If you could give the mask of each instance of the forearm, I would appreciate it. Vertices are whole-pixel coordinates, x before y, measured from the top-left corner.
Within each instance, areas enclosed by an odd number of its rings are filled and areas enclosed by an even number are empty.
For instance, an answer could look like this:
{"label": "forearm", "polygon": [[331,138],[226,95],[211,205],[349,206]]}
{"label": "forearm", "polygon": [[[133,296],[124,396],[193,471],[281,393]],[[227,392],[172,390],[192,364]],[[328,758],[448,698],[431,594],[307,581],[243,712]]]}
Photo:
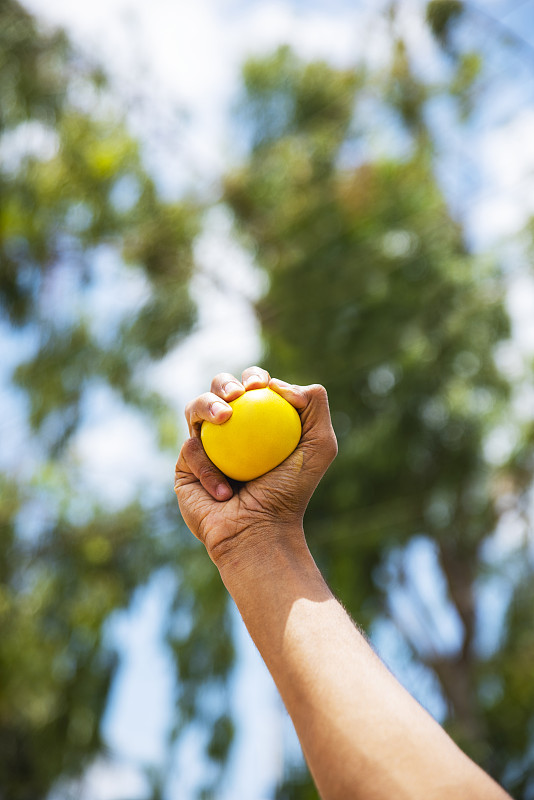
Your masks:
{"label": "forearm", "polygon": [[222,577],[275,681],[294,724],[311,771],[323,800],[414,798],[462,798],[492,800],[508,796],[460,751],[442,729],[400,685],[377,657],[328,588],[307,549],[302,531],[292,530],[279,535],[274,531],[267,532],[261,546],[254,550],[254,557],[228,557],[220,568]]}

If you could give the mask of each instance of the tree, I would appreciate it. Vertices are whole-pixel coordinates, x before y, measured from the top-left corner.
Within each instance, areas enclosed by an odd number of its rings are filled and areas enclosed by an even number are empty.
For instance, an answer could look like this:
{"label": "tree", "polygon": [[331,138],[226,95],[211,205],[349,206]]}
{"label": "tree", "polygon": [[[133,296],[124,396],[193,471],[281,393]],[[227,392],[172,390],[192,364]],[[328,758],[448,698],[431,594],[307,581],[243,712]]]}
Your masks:
{"label": "tree", "polygon": [[[431,112],[433,101],[445,98],[468,121],[484,77],[482,57],[466,48],[461,33],[466,4],[436,0],[428,5],[428,21],[440,43],[444,81],[435,85],[414,70],[412,53],[390,9],[392,62],[383,73],[302,63],[287,49],[245,66],[246,97],[241,122],[251,139],[249,161],[226,178],[225,194],[246,244],[254,245],[271,285],[258,307],[266,344],[266,362],[273,373],[295,381],[322,380],[329,390],[340,447],[339,460],[317,494],[307,520],[310,543],[335,592],[370,632],[393,617],[416,664],[433,676],[448,710],[446,724],[473,756],[516,792],[528,786],[532,683],[531,558],[526,543],[501,564],[486,556],[492,532],[505,511],[524,515],[532,462],[532,430],[522,430],[510,459],[496,467],[484,456],[488,436],[509,410],[513,386],[495,367],[493,349],[509,335],[502,271],[492,259],[472,253],[460,220],[454,217],[436,175],[438,137]],[[17,398],[24,447],[2,452],[0,580],[0,799],[44,798],[58,781],[78,776],[103,747],[99,726],[117,657],[104,635],[106,621],[156,569],[170,565],[176,580],[166,637],[177,666],[175,739],[191,724],[205,735],[206,781],[198,796],[215,797],[234,734],[226,688],[234,661],[231,609],[217,573],[196,541],[179,526],[173,496],[168,504],[141,492],[135,503],[112,509],[91,495],[72,447],[97,390],[139,412],[175,447],[174,418],[145,380],[147,368],[180,342],[194,324],[195,312],[187,287],[195,268],[192,246],[202,223],[195,198],[163,203],[99,69],[74,53],[62,35],[43,32],[13,0],[0,2],[0,290],[2,347],[13,365],[9,393]],[[437,619],[424,620],[429,607],[416,596],[413,569],[420,551],[432,559],[430,579],[448,587],[443,604],[458,620],[459,642],[440,639]],[[483,652],[479,643],[481,603],[492,580],[509,582],[511,595],[498,644]],[[140,295],[106,317],[97,313],[90,297],[102,270],[117,269],[117,296],[134,279]],[[313,797],[314,789],[299,769],[279,790],[280,797]],[[378,157],[369,143],[385,126],[396,133],[396,148]],[[165,776],[153,775],[153,797],[162,796]],[[4,443],[14,422],[3,420]]]}
{"label": "tree", "polygon": [[[149,492],[140,492],[136,502],[110,507],[91,494],[73,444],[99,391],[111,402],[135,408],[158,433],[161,445],[176,448],[174,416],[147,384],[145,370],[185,337],[195,321],[195,309],[187,287],[194,267],[192,244],[199,227],[199,206],[191,197],[175,203],[161,201],[156,184],[144,167],[139,144],[130,136],[101,70],[73,51],[63,34],[45,31],[13,0],[2,0],[0,7],[0,313],[2,348],[12,366],[5,397],[16,398],[19,412],[14,419],[4,417],[0,503],[0,797],[13,800],[45,798],[58,780],[75,779],[104,746],[99,728],[118,657],[105,635],[105,625],[114,611],[128,606],[134,591],[162,566],[176,565],[176,576],[193,557],[186,555],[175,565],[181,541],[171,488],[168,503],[151,501]],[[119,300],[133,280],[137,287],[136,300],[105,315],[91,297],[102,273],[118,273],[115,289]],[[15,427],[19,432],[15,449],[8,434]]]}
{"label": "tree", "polygon": [[[489,545],[506,508],[523,514],[532,472],[532,423],[523,426],[517,447],[497,465],[487,454],[488,436],[509,417],[513,385],[496,367],[495,350],[511,336],[506,308],[504,268],[490,257],[472,252],[460,219],[454,219],[437,177],[440,157],[430,104],[443,97],[458,110],[457,125],[468,124],[470,108],[476,107],[476,84],[484,64],[479,54],[463,51],[458,30],[465,9],[463,3],[433,2],[427,6],[427,19],[441,45],[447,79],[437,86],[418,74],[391,5],[392,58],[388,70],[372,76],[363,67],[344,71],[319,63],[304,64],[287,48],[245,65],[242,121],[250,135],[249,161],[226,178],[225,193],[245,242],[253,247],[270,285],[258,308],[265,345],[265,362],[271,373],[297,383],[320,382],[327,386],[341,452],[313,498],[305,524],[310,545],[333,590],[357,620],[371,631],[391,620],[416,664],[435,680],[445,707],[444,725],[464,749],[512,792],[532,791],[532,669],[532,553],[525,538],[503,563],[488,557]],[[509,581],[510,597],[502,629],[489,649],[482,644],[487,623],[483,608],[486,587],[499,580]],[[439,614],[420,593],[431,583],[444,587],[440,605],[456,620],[456,635],[447,640],[440,632]],[[384,116],[402,146],[376,157],[369,145]],[[296,773],[279,789],[278,798],[316,797],[308,776]],[[429,556],[426,580],[413,575],[418,552]]]}

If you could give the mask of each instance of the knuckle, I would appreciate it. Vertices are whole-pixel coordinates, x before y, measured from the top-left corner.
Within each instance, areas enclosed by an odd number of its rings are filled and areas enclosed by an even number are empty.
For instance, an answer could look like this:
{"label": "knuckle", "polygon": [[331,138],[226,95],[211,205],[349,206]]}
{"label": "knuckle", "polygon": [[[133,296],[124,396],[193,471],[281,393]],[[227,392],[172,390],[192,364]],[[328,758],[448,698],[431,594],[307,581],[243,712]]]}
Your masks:
{"label": "knuckle", "polygon": [[211,391],[213,392],[222,386],[224,381],[228,379],[228,374],[223,372],[218,374],[212,379],[211,386]]}
{"label": "knuckle", "polygon": [[213,478],[216,474],[216,470],[209,460],[199,465],[198,476],[201,481],[206,480]]}
{"label": "knuckle", "polygon": [[263,368],[257,365],[253,365],[244,370],[243,374],[244,378],[256,375],[262,379],[266,379],[270,374]]}
{"label": "knuckle", "polygon": [[333,430],[332,430],[329,436],[325,445],[326,452],[331,461],[337,456],[338,452],[338,444],[337,439]]}
{"label": "knuckle", "polygon": [[210,399],[212,395],[208,393],[204,393],[189,401],[186,406],[185,413],[186,418],[189,422],[197,417],[207,405],[209,397]]}
{"label": "knuckle", "polygon": [[197,455],[201,447],[202,449],[201,439],[193,437],[186,440],[182,448],[184,456],[187,460]]}
{"label": "knuckle", "polygon": [[319,433],[317,440],[319,446],[322,453],[331,460],[337,455],[338,449],[338,443],[333,429],[330,425],[328,428],[323,428]]}
{"label": "knuckle", "polygon": [[184,479],[181,477],[176,477],[175,479],[174,488],[174,492],[178,498],[181,493],[181,491],[184,485]]}
{"label": "knuckle", "polygon": [[328,394],[326,388],[321,384],[312,384],[309,388],[309,392],[313,397],[326,400],[328,399]]}

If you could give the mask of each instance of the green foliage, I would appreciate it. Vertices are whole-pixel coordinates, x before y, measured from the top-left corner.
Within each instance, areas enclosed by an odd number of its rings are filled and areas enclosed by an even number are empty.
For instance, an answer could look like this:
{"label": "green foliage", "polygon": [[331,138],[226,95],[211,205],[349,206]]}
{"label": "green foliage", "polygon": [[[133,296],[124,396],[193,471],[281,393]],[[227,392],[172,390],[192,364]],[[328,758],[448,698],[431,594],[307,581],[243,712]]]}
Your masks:
{"label": "green foliage", "polygon": [[223,762],[227,759],[234,732],[234,725],[231,718],[226,713],[217,718],[214,724],[212,733],[208,747],[208,754],[214,761]]}
{"label": "green foliage", "polygon": [[427,4],[426,13],[426,19],[434,34],[443,44],[447,44],[451,35],[451,31],[458,19],[464,11],[464,3],[460,0],[432,0]]}
{"label": "green foliage", "polygon": [[[13,799],[42,797],[58,776],[75,776],[102,746],[99,725],[116,665],[116,655],[102,644],[104,624],[114,610],[125,606],[134,588],[145,580],[154,565],[157,549],[148,530],[139,529],[140,522],[145,516],[138,507],[132,506],[111,517],[94,508],[86,524],[74,524],[64,512],[49,520],[35,543],[13,536],[10,548],[3,547],[7,562],[0,585],[0,736],[2,743],[0,786]],[[26,526],[32,501],[35,518],[43,507],[51,510],[39,481],[40,499],[26,497]]]}
{"label": "green foliage", "polygon": [[[532,581],[532,564],[525,553],[525,581],[515,584],[502,648],[490,658],[480,650],[479,590],[488,571],[483,548],[499,522],[501,496],[511,487],[518,498],[530,481],[521,465],[532,451],[525,428],[522,455],[497,469],[484,456],[488,433],[509,414],[512,387],[495,366],[495,348],[510,337],[503,276],[495,260],[471,253],[459,222],[453,219],[435,175],[436,158],[425,104],[437,92],[414,76],[406,43],[397,39],[389,72],[374,84],[400,130],[410,134],[409,155],[399,159],[361,157],[354,166],[345,166],[341,151],[350,134],[350,122],[363,90],[356,71],[350,76],[324,64],[303,64],[285,50],[245,69],[245,108],[249,108],[252,146],[246,165],[226,178],[225,195],[245,240],[253,245],[270,284],[258,307],[265,345],[264,362],[272,374],[297,383],[320,382],[327,386],[340,453],[313,498],[305,524],[311,547],[335,592],[355,618],[364,625],[391,615],[404,636],[414,660],[431,668],[450,711],[445,725],[468,752],[510,788],[526,788],[530,768],[533,677],[524,665],[531,660],[532,603],[523,598]],[[462,644],[457,648],[431,645],[440,634],[432,628],[426,646],[390,602],[391,592],[400,586],[410,592],[413,615],[428,615],[406,573],[393,567],[397,558],[420,536],[433,543],[447,593],[446,604],[460,619]],[[428,12],[435,33],[443,39],[462,4],[431,3]],[[469,52],[445,92],[455,95],[472,82],[480,70],[480,60]],[[295,774],[278,790],[280,798],[315,796],[309,779]],[[304,78],[312,69],[318,87],[328,87],[328,102],[310,103]],[[360,154],[365,153],[365,124],[359,119]],[[339,127],[331,125],[330,108],[338,109]],[[319,153],[316,147],[317,130],[325,132]],[[277,108],[284,110],[272,124],[269,120]],[[494,681],[500,687],[494,695],[487,689]],[[296,115],[305,106],[310,114]]]}
{"label": "green foliage", "polygon": [[279,786],[276,791],[275,800],[320,800],[318,793],[315,787],[303,770],[295,770],[288,778],[284,785]]}
{"label": "green foliage", "polygon": [[[142,372],[179,342],[195,323],[195,308],[187,289],[194,267],[192,245],[199,228],[199,208],[194,201],[164,202],[143,164],[140,148],[112,107],[102,73],[73,53],[62,33],[44,33],[17,3],[5,0],[0,5],[0,310],[2,346],[14,366],[8,390],[19,399],[21,439],[28,430],[21,453],[2,452],[7,471],[0,479],[0,797],[12,800],[43,800],[58,780],[75,779],[104,748],[100,727],[118,657],[104,632],[112,614],[129,606],[134,592],[162,567],[180,561],[175,504],[156,506],[142,491],[137,502],[115,510],[103,507],[90,493],[73,445],[96,392],[109,387],[116,403],[124,402],[144,412],[147,425],[158,425],[160,440],[175,449],[176,433],[169,409],[146,385]],[[117,306],[105,314],[91,296],[110,272]],[[210,746],[215,763],[223,758],[224,718],[221,714]],[[218,669],[221,676],[233,660],[226,630]],[[135,302],[120,304],[132,282],[136,287]],[[194,699],[188,695],[186,704],[194,715]],[[3,431],[13,423],[4,418]],[[187,675],[187,655],[181,659]]]}
{"label": "green foliage", "polygon": [[35,24],[29,15],[22,13],[19,5],[13,0],[3,0],[1,9],[2,25],[0,32],[0,91],[3,101],[0,110],[0,133],[29,119],[38,119],[53,124],[64,100],[66,87],[65,74],[67,45],[66,38],[61,32],[47,35],[36,35]]}
{"label": "green foliage", "polygon": [[394,44],[394,53],[392,62],[391,73],[388,83],[384,88],[385,92],[384,99],[397,111],[405,125],[412,133],[424,134],[426,130],[424,119],[424,104],[432,92],[425,84],[415,79],[413,72],[407,47],[403,39],[397,39]]}
{"label": "green foliage", "polygon": [[[265,362],[273,374],[297,382],[321,381],[328,387],[340,454],[314,498],[306,523],[311,546],[333,588],[357,620],[366,625],[389,616],[399,625],[414,660],[434,672],[450,712],[446,724],[460,743],[511,789],[528,792],[532,741],[532,554],[525,549],[505,564],[487,563],[486,544],[510,499],[519,508],[532,475],[533,429],[525,425],[510,460],[496,469],[484,456],[488,433],[509,414],[512,388],[495,367],[494,348],[510,336],[502,274],[494,260],[471,253],[461,223],[453,217],[436,176],[436,154],[430,109],[435,98],[451,99],[467,120],[485,67],[476,47],[463,52],[454,38],[464,17],[464,3],[428,2],[426,20],[448,55],[446,82],[432,86],[419,74],[391,13],[391,63],[379,75],[362,68],[337,70],[322,62],[302,63],[288,47],[244,65],[244,99],[238,116],[251,147],[245,164],[225,177],[224,194],[246,243],[254,246],[270,284],[257,309],[264,335]],[[73,54],[63,34],[42,32],[15,1],[2,0],[0,12],[0,318],[22,422],[28,429],[25,447],[0,478],[0,798],[43,800],[59,779],[76,778],[104,747],[99,726],[118,659],[105,635],[106,623],[156,571],[170,565],[176,585],[165,637],[176,666],[176,709],[173,742],[191,723],[204,732],[207,772],[201,796],[214,798],[234,737],[227,687],[235,657],[231,608],[216,570],[197,541],[176,525],[175,503],[153,505],[148,492],[126,507],[110,511],[92,497],[72,446],[98,389],[137,409],[153,424],[162,446],[175,446],[175,416],[145,384],[146,369],[177,345],[195,324],[195,308],[188,291],[201,208],[193,199],[164,203],[143,164],[140,148],[110,104],[103,72]],[[404,564],[413,543],[422,537],[434,547],[449,606],[461,622],[462,644],[455,650],[440,645],[438,629],[426,649],[397,615],[389,599],[394,588],[414,589]],[[493,578],[507,582],[511,597],[498,646],[486,653],[478,646],[480,589]],[[385,119],[390,133],[404,137],[403,155],[374,156],[369,148]],[[278,790],[280,800],[318,796],[298,766]],[[91,297],[102,281],[114,276],[115,312],[105,315]],[[151,775],[153,798],[164,796],[165,776]],[[135,301],[120,305],[134,283]],[[424,605],[412,598],[414,614],[425,613]]]}
{"label": "green foliage", "polygon": [[313,149],[314,161],[317,167],[324,160],[328,164],[330,151],[343,141],[352,118],[352,107],[346,105],[346,99],[360,78],[352,71],[339,71],[334,74],[322,63],[311,63],[303,67],[288,47],[282,47],[265,60],[250,59],[243,67],[243,81],[247,91],[247,98],[241,109],[243,119],[251,135],[253,149],[262,153],[263,148],[272,144],[289,131],[306,131],[308,144]]}

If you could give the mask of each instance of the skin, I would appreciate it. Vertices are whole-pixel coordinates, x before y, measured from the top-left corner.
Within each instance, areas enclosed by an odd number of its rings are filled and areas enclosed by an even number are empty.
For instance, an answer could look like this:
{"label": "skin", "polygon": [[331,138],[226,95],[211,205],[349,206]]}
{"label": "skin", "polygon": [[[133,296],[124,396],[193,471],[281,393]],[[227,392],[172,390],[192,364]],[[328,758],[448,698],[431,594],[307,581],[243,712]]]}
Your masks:
{"label": "skin", "polygon": [[[468,800],[502,800],[510,796],[464,754],[436,722],[395,679],[372,650],[365,637],[331,593],[307,548],[303,526],[304,511],[316,487],[338,450],[331,422],[326,391],[320,385],[296,386],[272,378],[263,368],[252,366],[243,372],[241,381],[226,372],[214,377],[210,391],[191,401],[185,408],[190,437],[183,445],[176,465],[175,488],[181,513],[192,533],[202,541],[216,566],[274,680],[291,717],[322,800],[423,800],[461,798]],[[268,386],[294,405],[300,415],[303,433],[297,449],[279,467],[251,482],[234,487],[206,456],[199,435],[204,419],[219,424],[229,419],[233,409],[227,404],[248,390]]]}

